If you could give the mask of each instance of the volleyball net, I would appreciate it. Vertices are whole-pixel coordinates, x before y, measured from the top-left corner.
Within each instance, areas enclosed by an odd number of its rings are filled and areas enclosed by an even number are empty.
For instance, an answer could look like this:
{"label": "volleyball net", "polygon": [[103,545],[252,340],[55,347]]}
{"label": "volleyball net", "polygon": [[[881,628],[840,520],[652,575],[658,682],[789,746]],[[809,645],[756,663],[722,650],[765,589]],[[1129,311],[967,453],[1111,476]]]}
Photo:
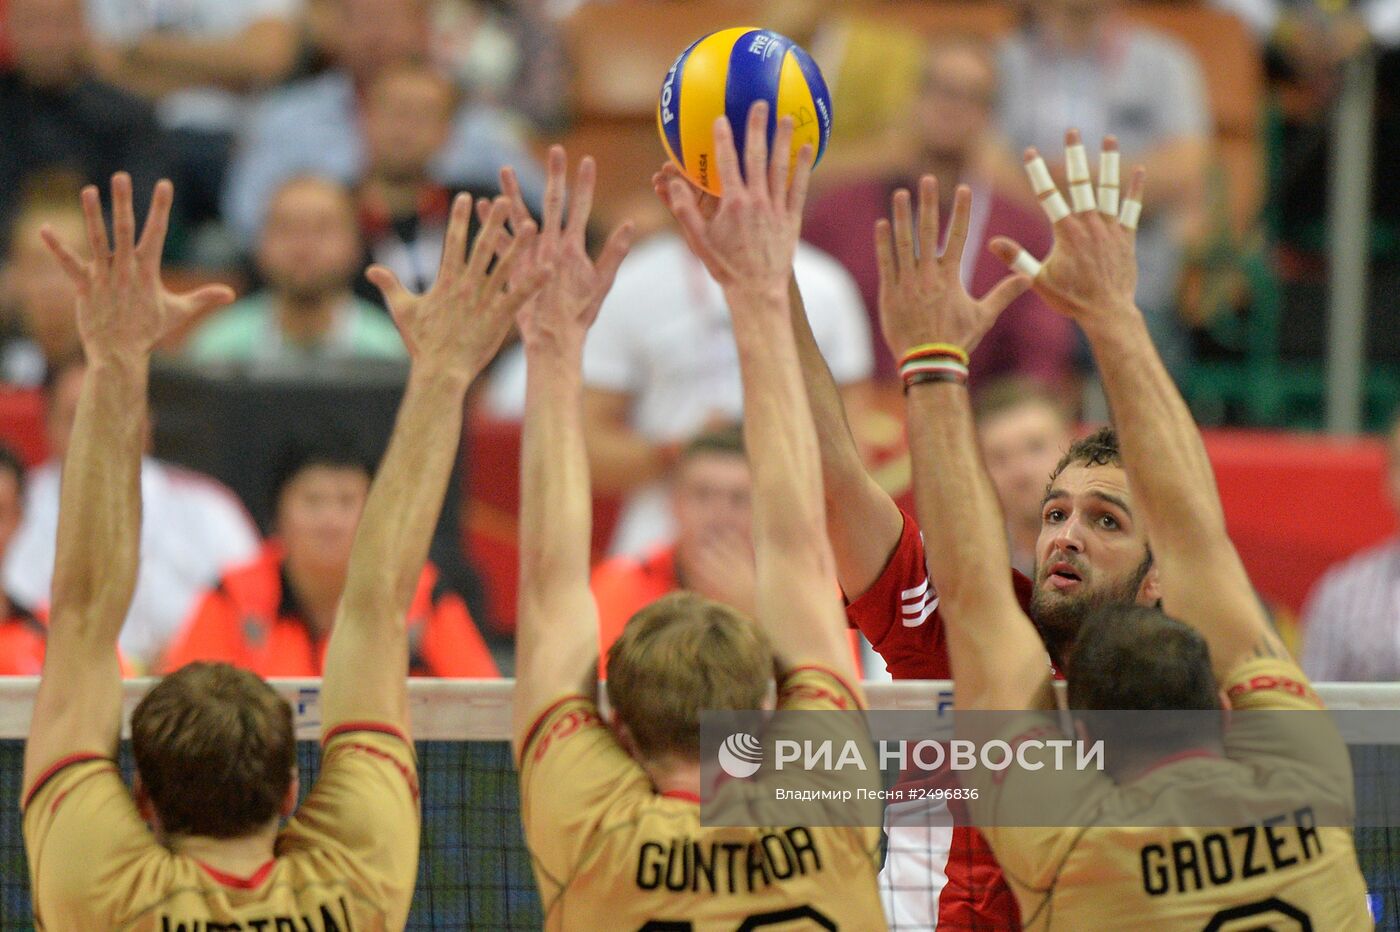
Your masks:
{"label": "volleyball net", "polygon": [[[512,681],[410,680],[410,706],[419,764],[423,820],[419,874],[408,930],[520,930],[541,928],[540,906],[520,826],[518,787],[509,745]],[[33,928],[19,809],[23,746],[38,680],[28,678],[0,679],[0,932]],[[1400,929],[1400,745],[1351,743],[1358,801],[1371,800],[1393,807],[1396,816],[1384,827],[1358,827],[1355,842],[1379,929]],[[314,782],[319,767],[319,680],[282,680],[272,683],[292,703],[296,714],[303,791]],[[946,711],[952,698],[950,684],[934,682],[867,683],[872,709]],[[1394,710],[1400,716],[1400,685],[1323,684],[1317,690],[1333,709]],[[126,683],[127,714],[153,680]],[[128,743],[123,740],[120,763],[129,780],[133,769]]]}

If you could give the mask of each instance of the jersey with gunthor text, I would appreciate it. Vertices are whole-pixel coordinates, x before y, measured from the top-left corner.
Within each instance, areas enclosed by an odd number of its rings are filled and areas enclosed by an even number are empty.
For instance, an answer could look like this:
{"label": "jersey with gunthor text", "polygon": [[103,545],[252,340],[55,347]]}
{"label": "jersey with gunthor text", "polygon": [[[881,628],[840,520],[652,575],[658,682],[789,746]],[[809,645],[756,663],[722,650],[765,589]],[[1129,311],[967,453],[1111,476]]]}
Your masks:
{"label": "jersey with gunthor text", "polygon": [[[973,770],[980,797],[970,805],[1019,901],[1026,929],[1181,930],[1307,929],[1334,932],[1372,928],[1351,829],[1323,813],[1350,810],[1352,787],[1349,754],[1334,724],[1313,728],[1316,717],[1295,720],[1307,730],[1302,741],[1260,741],[1260,731],[1239,725],[1247,712],[1254,722],[1287,722],[1323,707],[1302,672],[1290,661],[1257,658],[1242,665],[1222,683],[1236,713],[1225,734],[1225,755],[1181,754],[1133,779],[1119,783],[1098,772],[1064,770],[1049,783],[1012,768],[1003,774]],[[1254,822],[1221,828],[1185,827],[1210,807],[1233,800],[1250,813],[1271,811]],[[1031,809],[1043,811],[1063,796],[1074,827],[1038,827]],[[1023,724],[1007,730],[1011,746],[1039,736]],[[986,827],[995,819],[1008,827]]]}
{"label": "jersey with gunthor text", "polygon": [[161,846],[141,819],[115,764],[108,758],[80,755],[57,763],[25,794],[24,827],[36,924],[41,931],[108,930],[115,932],[341,932],[403,929],[416,876],[420,828],[416,766],[412,745],[390,726],[355,722],[330,731],[325,739],[320,777],[276,841],[275,856],[249,877],[232,876]]}
{"label": "jersey with gunthor text", "polygon": [[[874,930],[886,928],[876,888],[879,836],[878,828],[801,827],[703,827],[697,797],[656,793],[643,769],[623,750],[600,717],[595,703],[580,694],[562,698],[541,715],[520,749],[522,819],[549,930],[627,930],[715,932],[812,929]],[[834,674],[822,668],[806,667],[790,672],[779,686],[779,709],[852,710],[862,707],[859,695]]]}

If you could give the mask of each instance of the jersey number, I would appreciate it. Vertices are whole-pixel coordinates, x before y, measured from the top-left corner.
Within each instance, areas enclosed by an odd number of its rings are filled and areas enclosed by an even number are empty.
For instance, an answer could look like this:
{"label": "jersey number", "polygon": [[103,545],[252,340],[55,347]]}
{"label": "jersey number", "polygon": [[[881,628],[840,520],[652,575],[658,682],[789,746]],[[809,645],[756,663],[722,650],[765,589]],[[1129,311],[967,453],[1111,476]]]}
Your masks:
{"label": "jersey number", "polygon": [[[831,932],[838,932],[838,924],[811,906],[801,906],[788,909],[750,915],[737,927],[734,932],[752,932],[806,919],[816,927]],[[694,924],[689,921],[650,920],[639,928],[638,932],[693,932]]]}
{"label": "jersey number", "polygon": [[1267,899],[1223,910],[1215,914],[1201,932],[1228,932],[1267,929],[1273,932],[1314,932],[1309,915],[1291,904],[1276,898]]}

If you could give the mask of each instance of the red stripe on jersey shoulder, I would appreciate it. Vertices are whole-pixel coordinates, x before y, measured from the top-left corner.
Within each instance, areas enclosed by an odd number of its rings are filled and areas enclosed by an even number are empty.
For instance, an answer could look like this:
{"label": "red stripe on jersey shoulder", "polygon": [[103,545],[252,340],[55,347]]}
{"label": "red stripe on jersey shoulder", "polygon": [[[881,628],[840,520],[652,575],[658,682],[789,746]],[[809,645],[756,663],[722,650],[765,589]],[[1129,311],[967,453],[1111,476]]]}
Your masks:
{"label": "red stripe on jersey shoulder", "polygon": [[659,794],[662,798],[677,799],[697,804],[701,803],[701,797],[697,794],[688,790],[674,789],[665,791]]}
{"label": "red stripe on jersey shoulder", "polygon": [[61,771],[71,766],[84,762],[97,760],[109,762],[115,768],[115,762],[103,755],[92,753],[76,753],[63,758],[56,762],[48,768],[38,777],[33,785],[24,795],[21,807],[22,812],[27,809],[35,796]]}
{"label": "red stripe on jersey shoulder", "polygon": [[[859,695],[845,678],[830,668],[819,664],[806,664],[789,669],[782,675],[782,680],[778,685],[778,691],[780,695],[787,686],[789,679],[799,673],[807,671],[814,671],[822,673],[832,678],[845,690],[856,710],[863,710],[863,704],[860,700]],[[837,697],[832,697],[838,700],[834,703],[844,709],[848,705]]]}
{"label": "red stripe on jersey shoulder", "polygon": [[271,858],[251,875],[245,878],[226,873],[200,861],[194,861],[204,872],[221,885],[236,889],[253,890],[261,886],[275,866],[276,860]]}
{"label": "red stripe on jersey shoulder", "polygon": [[348,742],[340,745],[336,748],[337,752],[350,750],[363,752],[393,765],[404,778],[415,804],[419,802],[420,796],[420,788],[414,773],[400,761],[396,759],[381,749],[369,745],[356,742]]}
{"label": "red stripe on jersey shoulder", "polygon": [[520,762],[524,762],[528,752],[541,730],[546,720],[556,711],[565,704],[572,701],[580,701],[589,702],[588,697],[581,693],[567,694],[553,702],[538,714],[527,731],[525,738],[520,747]]}

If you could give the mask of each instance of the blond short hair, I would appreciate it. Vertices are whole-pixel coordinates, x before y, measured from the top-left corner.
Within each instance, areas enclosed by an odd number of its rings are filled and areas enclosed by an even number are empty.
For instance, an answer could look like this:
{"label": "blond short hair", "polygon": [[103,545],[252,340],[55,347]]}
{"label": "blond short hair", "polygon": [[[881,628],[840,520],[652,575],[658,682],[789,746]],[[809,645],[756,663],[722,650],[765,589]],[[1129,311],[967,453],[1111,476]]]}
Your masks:
{"label": "blond short hair", "polygon": [[766,696],[773,671],[773,653],[768,640],[756,623],[731,607],[688,592],[677,592],[659,599],[634,614],[608,652],[607,697],[620,722],[628,728],[640,756],[649,760],[671,755],[694,757],[699,753],[700,711],[758,709]]}

